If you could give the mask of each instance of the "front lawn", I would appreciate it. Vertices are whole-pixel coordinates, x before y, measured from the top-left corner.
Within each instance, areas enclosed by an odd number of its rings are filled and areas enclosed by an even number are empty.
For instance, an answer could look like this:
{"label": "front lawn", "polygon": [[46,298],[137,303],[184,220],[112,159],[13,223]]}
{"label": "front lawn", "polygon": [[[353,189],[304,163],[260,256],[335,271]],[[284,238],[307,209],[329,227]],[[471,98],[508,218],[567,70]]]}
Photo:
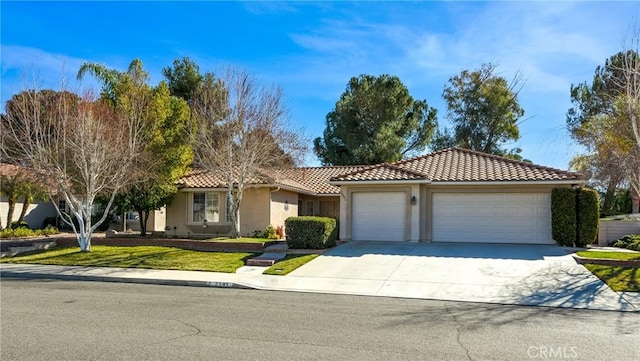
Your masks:
{"label": "front lawn", "polygon": [[636,267],[628,267],[612,266],[588,264],[584,264],[585,269],[586,268],[609,286],[612,290],[617,291],[640,292],[640,268]]}
{"label": "front lawn", "polygon": [[640,260],[640,253],[628,252],[619,252],[597,251],[580,251],[575,253],[582,258],[596,258],[603,259],[628,260]]}
{"label": "front lawn", "polygon": [[258,255],[251,253],[228,253],[195,251],[169,247],[147,246],[122,247],[114,246],[97,246],[92,246],[92,252],[80,252],[78,247],[60,248],[26,255],[0,259],[4,263],[17,263],[76,266],[116,267],[129,268],[161,269],[203,271],[234,273],[238,268],[244,265],[248,259]]}
{"label": "front lawn", "polygon": [[285,275],[302,266],[303,265],[319,256],[318,254],[310,254],[308,255],[288,255],[282,260],[276,263],[272,266],[263,272],[263,274],[270,275]]}

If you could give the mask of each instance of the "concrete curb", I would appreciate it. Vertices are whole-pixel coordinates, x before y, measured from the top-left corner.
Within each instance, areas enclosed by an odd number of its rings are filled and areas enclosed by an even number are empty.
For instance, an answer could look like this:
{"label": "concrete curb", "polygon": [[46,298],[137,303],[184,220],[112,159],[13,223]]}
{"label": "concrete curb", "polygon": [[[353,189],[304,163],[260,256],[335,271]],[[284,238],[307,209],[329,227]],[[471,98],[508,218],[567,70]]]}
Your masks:
{"label": "concrete curb", "polygon": [[53,279],[79,281],[107,282],[122,283],[147,284],[157,285],[180,286],[201,287],[224,288],[247,289],[258,289],[240,283],[224,281],[211,281],[187,280],[152,278],[108,276],[80,275],[56,274],[52,273],[41,273],[30,271],[26,272],[6,270],[0,270],[0,279],[5,278],[40,279]]}

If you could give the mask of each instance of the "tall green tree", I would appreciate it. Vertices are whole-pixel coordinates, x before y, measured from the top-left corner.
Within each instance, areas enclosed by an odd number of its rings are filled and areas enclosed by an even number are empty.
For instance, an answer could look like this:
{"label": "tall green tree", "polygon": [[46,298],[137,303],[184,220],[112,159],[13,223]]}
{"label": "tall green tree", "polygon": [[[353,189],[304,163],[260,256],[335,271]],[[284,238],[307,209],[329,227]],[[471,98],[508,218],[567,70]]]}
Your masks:
{"label": "tall green tree", "polygon": [[167,81],[171,95],[173,95],[181,98],[188,102],[191,102],[196,93],[201,86],[204,79],[200,71],[198,64],[187,57],[180,59],[175,59],[173,62],[173,67],[169,67],[163,68],[162,73]]}
{"label": "tall green tree", "polygon": [[187,102],[180,98],[170,95],[166,82],[162,82],[154,89],[150,105],[151,111],[147,120],[150,134],[143,150],[141,167],[138,171],[138,181],[126,188],[116,198],[117,211],[124,212],[132,210],[137,212],[139,216],[140,234],[146,235],[149,216],[154,211],[170,203],[178,190],[176,184],[177,180],[185,174],[193,161],[193,153],[191,133],[190,111]]}
{"label": "tall green tree", "polygon": [[132,118],[138,119],[144,131],[146,140],[136,166],[130,169],[135,181],[126,187],[117,195],[115,203],[117,211],[124,212],[132,210],[139,213],[141,236],[146,234],[148,217],[151,212],[169,203],[177,190],[175,183],[187,170],[193,159],[190,112],[187,102],[183,99],[171,95],[169,87],[164,81],[153,89],[148,83],[149,78],[141,61],[134,59],[124,73],[114,69],[108,69],[99,64],[91,63],[84,64],[79,73],[80,77],[86,72],[90,72],[102,82],[103,87],[102,96],[113,104],[117,110]]}
{"label": "tall green tree", "polygon": [[447,104],[447,118],[452,126],[451,130],[438,131],[434,137],[433,148],[437,149],[453,146],[520,159],[518,148],[506,149],[505,145],[520,138],[518,123],[524,115],[524,111],[519,104],[518,97],[521,86],[518,75],[510,84],[504,77],[497,75],[495,65],[488,63],[473,71],[463,70],[460,74],[450,78],[443,92],[443,97]]}
{"label": "tall green tree", "polygon": [[638,184],[640,163],[640,145],[634,130],[634,113],[637,120],[639,98],[640,89],[633,96],[634,90],[639,88],[640,60],[637,50],[629,49],[615,54],[605,61],[604,65],[597,67],[592,81],[570,86],[572,106],[567,113],[567,128],[572,138],[584,147],[585,153],[577,155],[572,161],[572,167],[588,175],[593,185],[604,191],[603,214],[614,212],[614,200],[616,193],[630,185]]}
{"label": "tall green tree", "polygon": [[336,103],[335,108],[326,116],[326,126],[323,136],[314,139],[314,151],[324,165],[372,164],[397,161],[405,157],[417,154],[425,149],[437,126],[437,110],[428,106],[427,100],[414,100],[407,88],[397,76],[383,75],[377,77],[369,75],[362,75],[351,78],[344,92]]}

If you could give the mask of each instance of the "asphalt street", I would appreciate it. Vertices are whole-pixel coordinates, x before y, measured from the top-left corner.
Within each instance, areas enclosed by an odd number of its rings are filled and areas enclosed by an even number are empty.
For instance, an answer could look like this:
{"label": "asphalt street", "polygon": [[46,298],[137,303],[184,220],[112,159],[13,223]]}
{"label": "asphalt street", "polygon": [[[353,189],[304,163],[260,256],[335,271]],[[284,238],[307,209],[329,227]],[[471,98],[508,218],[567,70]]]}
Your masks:
{"label": "asphalt street", "polygon": [[0,282],[0,360],[9,360],[560,360],[640,360],[640,313],[496,305],[393,298],[227,289],[28,279],[13,280],[4,278]]}

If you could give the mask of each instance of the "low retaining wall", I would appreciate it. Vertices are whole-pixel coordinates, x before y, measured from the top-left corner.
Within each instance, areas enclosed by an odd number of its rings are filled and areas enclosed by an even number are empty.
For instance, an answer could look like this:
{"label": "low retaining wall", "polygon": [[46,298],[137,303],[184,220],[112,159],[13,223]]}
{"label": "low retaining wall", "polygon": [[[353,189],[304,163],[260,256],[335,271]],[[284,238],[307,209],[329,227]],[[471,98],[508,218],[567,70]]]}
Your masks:
{"label": "low retaining wall", "polygon": [[640,234],[640,221],[620,221],[613,220],[609,221],[599,221],[598,242],[598,246],[607,246],[611,242],[615,241],[625,235],[632,234]]}
{"label": "low retaining wall", "polygon": [[[263,252],[264,247],[277,243],[277,241],[258,243],[250,243],[218,242],[178,239],[156,238],[92,238],[91,243],[93,245],[126,246],[155,246],[174,247],[184,249],[202,251],[233,252],[249,252],[256,253]],[[55,240],[58,246],[77,246],[78,244],[75,238],[60,238]]]}

